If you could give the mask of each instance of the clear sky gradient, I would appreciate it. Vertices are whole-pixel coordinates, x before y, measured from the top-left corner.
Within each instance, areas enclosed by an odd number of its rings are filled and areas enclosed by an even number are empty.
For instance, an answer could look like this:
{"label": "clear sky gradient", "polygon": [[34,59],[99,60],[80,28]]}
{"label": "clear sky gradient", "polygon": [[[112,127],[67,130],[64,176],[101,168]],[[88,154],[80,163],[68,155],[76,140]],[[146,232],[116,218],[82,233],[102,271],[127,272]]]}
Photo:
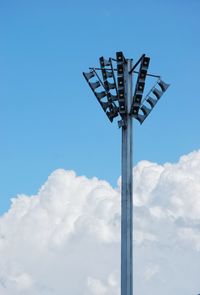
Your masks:
{"label": "clear sky gradient", "polygon": [[143,159],[160,163],[177,161],[180,156],[200,147],[199,129],[200,121],[199,69],[200,65],[200,0],[140,1],[63,1],[59,0],[11,1],[0,2],[0,104],[0,213],[6,212],[10,205],[10,199],[20,193],[35,194],[51,172],[58,168],[72,169],[79,175],[94,176],[109,181],[114,187],[120,174],[120,151],[121,133],[115,121],[112,125],[102,111],[82,75],[82,71],[87,71],[88,67],[98,65],[98,59],[102,54],[106,57],[115,56],[116,51],[123,51],[126,57],[137,60],[143,52],[151,57],[150,72],[161,75],[164,81],[172,84],[149,117],[141,127],[137,121],[134,124],[134,164]]}

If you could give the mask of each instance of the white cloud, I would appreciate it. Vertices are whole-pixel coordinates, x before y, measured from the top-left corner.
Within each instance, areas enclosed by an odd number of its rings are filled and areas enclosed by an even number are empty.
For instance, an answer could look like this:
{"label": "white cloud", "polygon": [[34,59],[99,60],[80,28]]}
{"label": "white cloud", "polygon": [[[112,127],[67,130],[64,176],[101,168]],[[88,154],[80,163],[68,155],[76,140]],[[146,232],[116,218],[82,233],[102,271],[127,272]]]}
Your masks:
{"label": "white cloud", "polygon": [[[12,205],[9,211],[0,218],[0,295],[48,295],[53,294],[88,295],[112,295],[120,294],[119,272],[120,268],[120,188],[114,189],[105,181],[76,176],[74,172],[59,169],[53,172],[35,196],[21,195],[12,200]],[[146,293],[167,295],[188,294],[197,294],[200,290],[200,282],[199,278],[200,268],[200,150],[184,156],[175,164],[168,163],[160,165],[146,161],[139,162],[134,169],[134,291],[139,295]]]}

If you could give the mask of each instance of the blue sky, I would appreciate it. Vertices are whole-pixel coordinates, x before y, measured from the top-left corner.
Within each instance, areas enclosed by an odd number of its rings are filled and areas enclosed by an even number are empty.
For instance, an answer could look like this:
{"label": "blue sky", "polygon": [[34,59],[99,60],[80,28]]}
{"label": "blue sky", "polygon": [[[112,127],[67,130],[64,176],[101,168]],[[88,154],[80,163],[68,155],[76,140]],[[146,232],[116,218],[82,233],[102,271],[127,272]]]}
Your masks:
{"label": "blue sky", "polygon": [[136,60],[143,52],[151,57],[150,72],[162,74],[163,80],[172,84],[168,91],[142,126],[134,122],[134,164],[143,159],[160,163],[177,161],[180,156],[200,148],[200,140],[198,134],[200,120],[199,113],[200,106],[199,93],[200,42],[199,37],[200,2],[196,0],[188,1],[69,1],[2,1],[0,5],[0,34],[1,38],[0,53],[0,96],[1,100],[0,117],[0,180],[0,213],[6,212],[10,205],[10,199],[20,193],[35,194],[51,172],[58,168],[73,169],[78,175],[95,176],[108,181],[115,186],[120,173],[120,151],[121,135],[116,123],[110,124],[82,76],[82,71],[86,71],[89,66],[98,65],[99,56],[114,56],[116,51],[122,50],[126,56]]}

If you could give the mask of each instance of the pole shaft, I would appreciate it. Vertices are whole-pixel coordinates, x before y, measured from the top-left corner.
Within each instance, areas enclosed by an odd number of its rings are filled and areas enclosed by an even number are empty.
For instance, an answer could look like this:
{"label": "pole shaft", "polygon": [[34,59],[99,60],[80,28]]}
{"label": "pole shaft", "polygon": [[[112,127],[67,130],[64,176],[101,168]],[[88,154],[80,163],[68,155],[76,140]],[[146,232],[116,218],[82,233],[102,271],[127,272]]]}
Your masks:
{"label": "pole shaft", "polygon": [[121,295],[133,295],[133,262],[132,257],[133,251],[133,247],[132,237],[133,231],[132,198],[132,119],[129,115],[131,107],[132,99],[132,74],[130,73],[132,66],[132,60],[127,60],[125,67],[125,76],[126,94],[125,96],[127,108],[127,114],[124,119],[126,127],[122,127],[122,179],[121,202]]}

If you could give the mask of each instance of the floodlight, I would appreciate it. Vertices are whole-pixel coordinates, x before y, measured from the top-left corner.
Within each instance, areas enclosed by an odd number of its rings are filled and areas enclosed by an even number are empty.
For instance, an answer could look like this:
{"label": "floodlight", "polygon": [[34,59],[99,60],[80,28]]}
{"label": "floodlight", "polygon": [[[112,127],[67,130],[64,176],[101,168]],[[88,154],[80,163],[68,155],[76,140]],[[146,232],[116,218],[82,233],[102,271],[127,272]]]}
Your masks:
{"label": "floodlight", "polygon": [[108,100],[114,102],[114,101],[118,101],[118,95],[114,95],[109,92],[108,95]]}
{"label": "floodlight", "polygon": [[122,51],[118,52],[116,52],[116,55],[117,63],[121,62],[124,63],[125,59],[125,58]]}
{"label": "floodlight", "polygon": [[[112,100],[106,102],[105,99],[105,98],[108,94],[106,90],[105,88],[104,90],[102,83],[99,78],[95,72],[96,71],[90,71],[89,73],[83,72],[83,74],[88,84],[92,90],[98,101],[111,122],[112,122],[114,117],[116,117],[116,114],[117,108],[112,101]],[[99,92],[98,92],[95,90],[101,86],[103,89],[103,90]],[[93,82],[89,81],[93,78],[95,77],[99,80]],[[104,101],[101,100],[103,99]]]}
{"label": "floodlight", "polygon": [[[112,59],[106,60],[103,56],[99,58],[99,59],[101,70],[102,75],[103,79],[103,84],[106,91],[107,93],[107,97],[109,101],[113,95],[114,94],[111,94],[110,90],[115,89],[117,95],[117,87],[114,72],[112,64]],[[108,80],[109,78],[109,82]]]}
{"label": "floodlight", "polygon": [[87,73],[84,72],[83,74],[86,80],[89,81],[92,77],[96,76],[95,75],[94,71],[91,71]]}
{"label": "floodlight", "polygon": [[141,58],[140,67],[136,84],[135,91],[133,98],[133,102],[131,108],[131,114],[136,115],[138,112],[141,105],[142,97],[144,90],[145,85],[145,81],[147,74],[148,66],[149,68],[150,59],[151,58],[147,57],[143,54],[143,55]]}
{"label": "floodlight", "polygon": [[106,112],[106,114],[111,122],[112,122],[114,118],[118,116],[118,109],[115,105],[114,107],[112,103],[109,107],[109,111]]}
{"label": "floodlight", "polygon": [[150,97],[150,95],[146,100],[150,105],[152,108],[155,106],[158,100],[155,99]]}
{"label": "floodlight", "polygon": [[110,64],[110,60],[105,59],[103,56],[99,58],[100,63],[101,67],[109,66]]}
{"label": "floodlight", "polygon": [[118,75],[123,75],[124,68],[123,64],[117,64],[117,69]]}
{"label": "floodlight", "polygon": [[94,82],[92,83],[93,82],[88,82],[93,91],[95,91],[95,89],[101,86],[101,85],[99,81]]}
{"label": "floodlight", "polygon": [[157,85],[162,89],[160,90],[155,87],[152,89],[153,94],[155,95],[157,99],[161,99],[160,98],[164,93],[170,85],[166,83],[160,79],[159,79],[157,83]]}
{"label": "floodlight", "polygon": [[[153,109],[160,98],[170,85],[159,79],[157,83],[151,90],[145,99],[144,103],[147,102],[149,106],[149,107],[142,105],[142,107],[138,108],[138,112],[134,112],[134,110],[133,109],[132,115],[142,124],[152,110]],[[154,94],[155,98],[150,97],[150,94]],[[157,89],[156,86],[159,85],[161,89],[162,90]],[[139,113],[140,109],[142,111]]]}
{"label": "floodlight", "polygon": [[115,83],[111,83],[106,80],[105,82],[104,80],[104,85],[106,90],[109,91],[111,89],[116,89],[116,84]]}
{"label": "floodlight", "polygon": [[112,78],[113,76],[113,74],[111,70],[108,70],[104,68],[101,68],[102,74],[104,80],[108,78]]}
{"label": "floodlight", "polygon": [[125,86],[124,69],[124,65],[126,61],[124,56],[123,53],[124,52],[118,52],[116,53],[117,67],[117,75],[118,93],[118,98],[119,108],[119,112],[122,117],[124,116],[126,112],[125,95]]}
{"label": "floodlight", "polygon": [[165,83],[165,82],[160,79],[158,82],[158,84],[161,88],[164,93],[170,85],[170,84]]}
{"label": "floodlight", "polygon": [[100,92],[96,93],[98,92],[94,92],[94,93],[98,100],[100,100],[106,96],[106,92],[104,91]]}

